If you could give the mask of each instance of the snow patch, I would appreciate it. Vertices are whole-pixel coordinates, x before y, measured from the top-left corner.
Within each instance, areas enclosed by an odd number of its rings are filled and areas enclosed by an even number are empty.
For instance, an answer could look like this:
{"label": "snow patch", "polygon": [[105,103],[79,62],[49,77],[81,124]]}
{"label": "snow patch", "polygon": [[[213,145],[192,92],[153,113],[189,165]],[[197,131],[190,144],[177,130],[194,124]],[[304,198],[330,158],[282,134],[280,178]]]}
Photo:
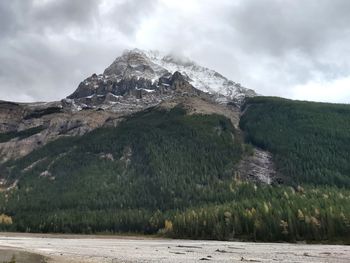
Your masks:
{"label": "snow patch", "polygon": [[154,76],[151,78],[152,84],[164,74],[164,69],[172,74],[177,71],[189,78],[189,82],[196,88],[202,91],[212,94],[219,94],[235,100],[242,101],[247,96],[255,96],[255,91],[244,88],[238,83],[233,82],[215,71],[199,65],[187,58],[178,56],[162,54],[160,51],[144,51],[137,49],[130,51],[124,51],[124,56],[128,52],[133,52],[145,57],[151,61],[150,66],[153,66]]}

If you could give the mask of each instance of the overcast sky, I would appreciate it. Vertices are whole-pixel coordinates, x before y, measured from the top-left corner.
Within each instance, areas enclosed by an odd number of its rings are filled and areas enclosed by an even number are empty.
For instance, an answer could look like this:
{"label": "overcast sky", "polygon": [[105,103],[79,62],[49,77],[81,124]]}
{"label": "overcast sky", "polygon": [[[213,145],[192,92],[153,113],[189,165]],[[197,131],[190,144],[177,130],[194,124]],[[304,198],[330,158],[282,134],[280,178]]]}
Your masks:
{"label": "overcast sky", "polygon": [[350,103],[350,0],[167,0],[0,0],[0,100],[25,101],[37,101],[58,100],[72,93],[81,81],[93,73],[101,73],[125,49],[136,48],[158,50],[165,52],[173,52],[186,56],[202,65],[213,69],[248,88],[254,89],[261,94],[308,100]]}

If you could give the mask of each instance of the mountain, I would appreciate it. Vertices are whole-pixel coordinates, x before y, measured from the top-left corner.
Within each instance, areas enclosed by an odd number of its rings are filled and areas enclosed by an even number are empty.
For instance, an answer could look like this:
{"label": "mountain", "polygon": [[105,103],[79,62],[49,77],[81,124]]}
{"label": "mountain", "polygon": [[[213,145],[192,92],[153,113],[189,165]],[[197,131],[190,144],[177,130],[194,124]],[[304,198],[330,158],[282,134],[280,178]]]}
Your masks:
{"label": "mountain", "polygon": [[[238,125],[238,107],[243,103],[244,98],[256,95],[254,91],[246,89],[222,76],[216,72],[200,66],[193,62],[184,61],[168,55],[163,57],[157,52],[149,52],[136,49],[127,50],[110,65],[103,73],[98,75],[94,74],[80,83],[78,87],[70,96],[57,102],[27,103],[0,102],[0,131],[6,134],[0,143],[0,162],[23,156],[53,140],[65,136],[82,135],[98,127],[115,126],[125,115],[162,104],[174,105],[182,103],[196,110],[205,112],[223,112]],[[23,132],[29,136],[19,138],[15,137],[17,132]],[[33,134],[33,128],[40,128],[40,132]]]}
{"label": "mountain", "polygon": [[125,52],[100,75],[95,74],[80,83],[77,89],[68,97],[58,102],[24,103],[0,102],[0,230],[32,232],[102,233],[136,232],[146,234],[158,234],[172,237],[229,240],[239,239],[248,240],[296,242],[301,240],[348,243],[350,234],[350,181],[349,177],[350,105],[341,105],[293,101],[279,98],[259,97],[252,91],[243,88],[211,70],[201,67],[186,59],[160,55],[156,52],[134,50]]}
{"label": "mountain", "polygon": [[[143,51],[135,49],[126,51],[119,57],[100,75],[95,74],[81,82],[77,90],[67,98],[72,99],[82,107],[96,106],[102,104],[104,108],[109,108],[116,111],[125,110],[132,111],[136,109],[158,104],[159,102],[173,97],[176,89],[174,82],[181,82],[191,86],[195,89],[211,95],[214,99],[218,101],[222,100],[226,102],[233,101],[240,105],[246,97],[256,96],[255,91],[244,88],[239,84],[227,79],[218,73],[214,71],[198,65],[196,63],[184,58],[179,58],[169,55],[162,56],[159,52],[153,51]],[[187,92],[191,93],[191,90],[181,90],[182,93]]]}

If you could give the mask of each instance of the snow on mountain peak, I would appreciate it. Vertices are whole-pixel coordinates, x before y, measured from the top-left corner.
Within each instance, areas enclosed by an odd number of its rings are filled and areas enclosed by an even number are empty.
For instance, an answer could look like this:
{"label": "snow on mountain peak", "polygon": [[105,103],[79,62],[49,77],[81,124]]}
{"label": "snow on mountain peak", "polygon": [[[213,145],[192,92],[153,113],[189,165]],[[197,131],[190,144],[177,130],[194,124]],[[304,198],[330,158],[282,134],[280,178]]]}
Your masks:
{"label": "snow on mountain peak", "polygon": [[143,97],[138,91],[141,85],[143,91],[152,90],[158,90],[160,95],[164,95],[162,90],[170,86],[169,79],[178,73],[183,76],[186,82],[191,84],[197,90],[211,94],[220,103],[226,103],[232,101],[241,104],[246,97],[256,96],[256,93],[252,90],[247,89],[238,84],[228,79],[215,71],[199,65],[193,61],[180,55],[172,54],[163,54],[158,51],[145,51],[138,49],[124,51],[121,56],[117,57],[111,65],[105,69],[104,73],[99,75],[94,74],[90,77],[81,82],[76,91],[67,98],[70,99],[91,100],[99,100],[94,104],[99,104],[103,97],[109,101],[110,97],[105,95],[110,93],[119,96],[124,96],[127,94],[138,94],[137,97]]}
{"label": "snow on mountain peak", "polygon": [[196,88],[205,92],[212,94],[222,95],[230,99],[240,102],[246,97],[256,96],[256,94],[253,90],[242,87],[240,84],[230,80],[215,71],[199,65],[193,61],[185,57],[172,54],[164,54],[158,51],[146,51],[138,49],[134,49],[132,50],[125,50],[122,55],[115,60],[110,67],[105,70],[104,74],[110,75],[113,74],[125,76],[133,76],[142,77],[148,79],[157,80],[166,73],[170,73],[172,74],[177,71],[186,76],[190,79],[190,83]]}

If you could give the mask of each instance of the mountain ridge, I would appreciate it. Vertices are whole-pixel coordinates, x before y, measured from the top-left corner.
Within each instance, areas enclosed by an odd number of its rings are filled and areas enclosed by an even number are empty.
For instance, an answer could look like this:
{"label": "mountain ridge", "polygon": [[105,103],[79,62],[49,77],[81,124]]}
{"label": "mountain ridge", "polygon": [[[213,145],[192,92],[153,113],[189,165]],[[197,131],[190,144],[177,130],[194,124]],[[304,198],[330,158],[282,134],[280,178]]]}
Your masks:
{"label": "mountain ridge", "polygon": [[144,107],[143,102],[147,104],[155,105],[174,96],[173,93],[174,87],[171,87],[174,77],[180,79],[190,85],[207,96],[211,96],[213,100],[219,103],[224,103],[233,102],[240,106],[246,97],[257,96],[253,90],[246,89],[239,84],[229,80],[220,74],[213,70],[203,67],[188,59],[179,58],[169,55],[163,55],[157,51],[145,51],[138,49],[124,51],[121,56],[117,57],[110,66],[106,68],[102,74],[95,74],[81,82],[76,90],[64,100],[69,103],[72,98],[74,102],[79,104],[78,108],[91,107],[97,107],[101,105],[106,109],[117,111],[123,110],[123,106],[119,110],[116,104],[120,101],[130,104],[129,108],[136,107]]}

